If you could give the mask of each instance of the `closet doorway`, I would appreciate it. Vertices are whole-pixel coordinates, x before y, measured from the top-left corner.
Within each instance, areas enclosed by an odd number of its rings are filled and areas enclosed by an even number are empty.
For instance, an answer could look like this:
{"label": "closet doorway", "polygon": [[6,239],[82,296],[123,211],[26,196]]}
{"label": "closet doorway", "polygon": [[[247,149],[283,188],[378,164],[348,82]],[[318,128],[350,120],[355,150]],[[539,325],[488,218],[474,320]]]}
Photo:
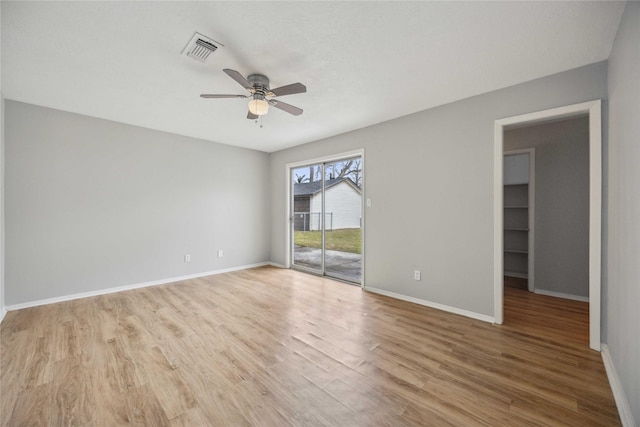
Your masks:
{"label": "closet doorway", "polygon": [[[518,127],[582,116],[587,117],[588,123],[588,247],[589,343],[591,349],[600,351],[601,345],[600,337],[601,319],[601,297],[602,197],[602,127],[601,100],[587,102],[496,120],[494,126],[494,322],[501,325],[504,319],[503,306],[504,281],[503,222],[504,209],[503,202],[503,165],[504,131]],[[540,283],[540,275],[536,274],[536,289]],[[538,203],[538,211],[542,204]],[[541,243],[536,239],[537,246]],[[542,254],[538,250],[538,257]]]}
{"label": "closet doorway", "polygon": [[289,205],[290,266],[295,269],[315,274],[331,277],[353,284],[362,286],[363,256],[363,171],[363,156],[359,154],[344,157],[324,159],[288,165],[289,187],[290,200]]}

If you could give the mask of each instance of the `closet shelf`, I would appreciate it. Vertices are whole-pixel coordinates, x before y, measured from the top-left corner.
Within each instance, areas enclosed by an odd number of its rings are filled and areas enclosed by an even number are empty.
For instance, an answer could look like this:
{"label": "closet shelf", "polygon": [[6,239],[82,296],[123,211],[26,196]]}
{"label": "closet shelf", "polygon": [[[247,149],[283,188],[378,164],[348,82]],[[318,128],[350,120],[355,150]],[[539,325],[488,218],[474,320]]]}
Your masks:
{"label": "closet shelf", "polygon": [[529,252],[526,250],[513,249],[505,248],[504,251],[506,253],[515,253],[526,254]]}

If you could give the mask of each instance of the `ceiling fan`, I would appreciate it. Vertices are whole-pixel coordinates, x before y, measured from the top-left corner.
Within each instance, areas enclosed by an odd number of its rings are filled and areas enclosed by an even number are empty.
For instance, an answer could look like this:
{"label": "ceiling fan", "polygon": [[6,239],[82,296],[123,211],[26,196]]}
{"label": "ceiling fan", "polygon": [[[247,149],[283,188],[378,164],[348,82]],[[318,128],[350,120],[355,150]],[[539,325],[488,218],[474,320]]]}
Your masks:
{"label": "ceiling fan", "polygon": [[265,76],[261,74],[250,74],[246,79],[237,71],[230,69],[224,69],[223,71],[251,93],[248,95],[212,94],[201,94],[201,98],[250,98],[249,105],[248,119],[256,119],[262,115],[267,114],[269,105],[287,112],[293,115],[297,116],[303,113],[302,109],[275,99],[276,97],[306,92],[306,87],[300,83],[295,83],[273,89],[269,88],[269,79]]}

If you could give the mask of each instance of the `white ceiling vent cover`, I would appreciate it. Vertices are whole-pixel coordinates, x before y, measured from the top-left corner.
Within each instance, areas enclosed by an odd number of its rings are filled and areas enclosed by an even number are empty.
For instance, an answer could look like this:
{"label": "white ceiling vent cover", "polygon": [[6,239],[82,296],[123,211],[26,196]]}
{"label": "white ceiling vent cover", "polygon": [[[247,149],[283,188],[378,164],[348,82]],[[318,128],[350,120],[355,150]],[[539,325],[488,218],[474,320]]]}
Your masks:
{"label": "white ceiling vent cover", "polygon": [[182,52],[182,53],[191,58],[202,62],[206,62],[210,55],[218,49],[222,44],[197,32],[196,32]]}

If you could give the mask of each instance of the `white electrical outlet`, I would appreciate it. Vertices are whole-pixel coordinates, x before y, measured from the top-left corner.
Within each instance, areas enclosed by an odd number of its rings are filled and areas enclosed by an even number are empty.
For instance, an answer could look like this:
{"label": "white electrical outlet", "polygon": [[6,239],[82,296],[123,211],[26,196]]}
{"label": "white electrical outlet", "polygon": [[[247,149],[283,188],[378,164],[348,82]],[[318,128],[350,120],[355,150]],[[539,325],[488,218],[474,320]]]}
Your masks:
{"label": "white electrical outlet", "polygon": [[414,279],[417,281],[421,280],[421,272],[419,270],[415,270],[414,273]]}
{"label": "white electrical outlet", "polygon": [[366,201],[366,205],[367,207],[371,207],[372,201],[371,203],[371,198],[367,198]]}
{"label": "white electrical outlet", "polygon": [[184,258],[184,262],[190,262],[191,260],[190,254],[185,254]]}
{"label": "white electrical outlet", "polygon": [[217,256],[218,258],[222,258],[223,256],[223,250],[221,249],[220,248],[217,252]]}

